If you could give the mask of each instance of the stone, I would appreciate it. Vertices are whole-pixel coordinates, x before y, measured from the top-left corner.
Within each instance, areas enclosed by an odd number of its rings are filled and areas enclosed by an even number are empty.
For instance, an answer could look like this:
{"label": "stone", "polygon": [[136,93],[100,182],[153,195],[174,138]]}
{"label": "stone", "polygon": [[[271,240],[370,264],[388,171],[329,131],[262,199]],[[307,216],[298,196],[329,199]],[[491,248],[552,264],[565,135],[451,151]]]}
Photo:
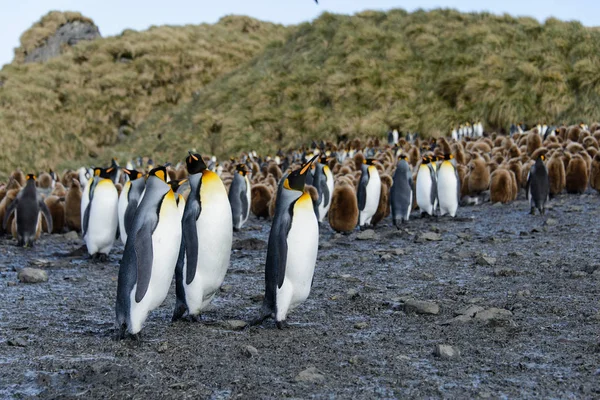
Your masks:
{"label": "stone", "polygon": [[460,232],[456,234],[458,238],[465,240],[469,240],[473,237],[469,234]]}
{"label": "stone", "polygon": [[364,329],[368,327],[368,323],[366,322],[359,322],[354,325],[354,328],[360,330]]}
{"label": "stone", "polygon": [[10,282],[7,282],[7,286],[10,287],[16,286],[17,284],[17,282],[12,281],[8,281]]}
{"label": "stone", "polygon": [[462,316],[466,316],[470,318],[474,317],[477,312],[484,311],[484,308],[480,306],[476,305],[470,305],[461,309],[456,312],[456,315]]}
{"label": "stone", "polygon": [[493,274],[497,277],[505,277],[514,276],[518,275],[518,273],[515,269],[511,268],[495,268]]}
{"label": "stone", "polygon": [[258,356],[259,352],[258,351],[255,347],[250,345],[246,345],[245,347],[244,345],[242,352],[246,357],[250,358]]}
{"label": "stone", "polygon": [[406,254],[405,250],[399,248],[392,251],[392,253],[396,255],[404,255]]}
{"label": "stone", "polygon": [[510,251],[509,256],[518,257],[523,257],[524,255],[525,254],[519,251],[514,251],[516,252],[511,252]]}
{"label": "stone", "polygon": [[10,339],[6,342],[9,346],[20,347],[25,347],[29,344],[28,343],[27,339],[20,337],[16,338]]}
{"label": "stone", "polygon": [[74,241],[79,240],[79,236],[77,232],[75,231],[70,231],[63,235],[66,240],[69,240]]}
{"label": "stone", "polygon": [[434,355],[442,359],[447,360],[451,360],[460,358],[460,351],[456,348],[453,347],[449,345],[444,345],[438,344],[437,346],[436,344],[434,351]]}
{"label": "stone", "polygon": [[426,272],[422,272],[420,275],[420,279],[428,281],[432,281],[435,280],[435,276],[431,273]]}
{"label": "stone", "polygon": [[161,343],[160,343],[157,349],[157,352],[160,353],[165,353],[168,349],[168,344],[167,342],[163,342]]}
{"label": "stone", "polygon": [[340,274],[340,279],[347,282],[360,282],[360,279],[350,275],[346,274],[342,274],[341,276]]}
{"label": "stone", "polygon": [[392,256],[389,254],[384,254],[380,256],[380,260],[384,262],[392,260]]}
{"label": "stone", "polygon": [[318,371],[315,367],[310,367],[302,371],[295,377],[295,381],[298,382],[316,382],[325,380],[325,376]]}
{"label": "stone", "polygon": [[580,278],[586,277],[588,274],[584,271],[575,271],[571,273],[571,278],[577,279]]}
{"label": "stone", "polygon": [[17,277],[21,282],[26,283],[39,283],[48,281],[48,276],[46,271],[39,269],[26,267],[19,271]]}
{"label": "stone", "polygon": [[351,288],[346,293],[347,296],[351,298],[355,298],[359,296],[359,293],[357,289]]}
{"label": "stone", "polygon": [[407,314],[413,312],[417,314],[422,314],[435,315],[439,314],[439,307],[436,303],[432,302],[418,300],[410,299],[404,302],[404,310]]}
{"label": "stone", "polygon": [[419,239],[427,241],[441,241],[442,239],[441,234],[434,232],[424,232],[426,233],[422,233],[419,237]]}
{"label": "stone", "polygon": [[371,229],[367,229],[358,233],[356,236],[356,240],[373,240],[378,238],[378,236],[375,232],[375,231]]}
{"label": "stone", "polygon": [[552,218],[548,218],[545,222],[545,225],[550,226],[554,226],[558,224],[558,221],[556,219]]}
{"label": "stone", "polygon": [[227,329],[234,330],[241,330],[245,328],[248,325],[246,321],[240,320],[226,320],[223,322],[223,326]]}
{"label": "stone", "polygon": [[488,309],[480,311],[475,314],[474,319],[486,322],[491,322],[506,321],[510,319],[513,315],[511,311],[505,309],[493,308]]}
{"label": "stone", "polygon": [[220,287],[220,291],[226,293],[230,292],[232,290],[233,286],[228,284],[227,285],[223,285]]}
{"label": "stone", "polygon": [[493,266],[496,262],[496,258],[491,257],[484,255],[479,255],[476,260],[479,265],[486,266]]}

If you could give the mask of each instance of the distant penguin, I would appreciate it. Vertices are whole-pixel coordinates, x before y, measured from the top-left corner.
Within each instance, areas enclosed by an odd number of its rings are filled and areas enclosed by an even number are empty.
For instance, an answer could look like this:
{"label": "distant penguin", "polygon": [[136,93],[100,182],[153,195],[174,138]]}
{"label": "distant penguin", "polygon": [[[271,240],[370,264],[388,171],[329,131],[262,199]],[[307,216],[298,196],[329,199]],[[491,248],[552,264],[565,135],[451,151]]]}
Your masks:
{"label": "distant penguin", "polygon": [[231,208],[233,227],[234,231],[239,231],[247,220],[249,216],[251,203],[251,185],[247,175],[248,171],[244,164],[237,164],[232,183],[229,189],[228,197]]}
{"label": "distant penguin", "polygon": [[80,184],[78,180],[73,178],[65,199],[65,220],[67,229],[72,230],[79,232],[81,231],[81,211],[82,193]]}
{"label": "distant penguin", "polygon": [[479,156],[475,156],[469,163],[469,173],[467,177],[468,192],[470,196],[475,196],[488,189],[490,184],[490,173],[489,168],[483,158]]}
{"label": "distant penguin", "polygon": [[420,210],[421,210],[421,215],[426,214],[433,216],[434,214],[438,199],[436,177],[433,167],[430,164],[430,157],[424,156],[417,172],[416,187],[416,200]]}
{"label": "distant penguin", "polygon": [[274,319],[278,328],[282,329],[289,311],[303,302],[308,298],[312,284],[318,249],[319,233],[319,227],[310,196],[305,190],[305,179],[312,163],[316,160],[316,155],[300,168],[290,173],[281,184],[282,189],[278,195],[277,208],[269,236],[265,273],[265,296],[259,317],[253,321],[252,325],[262,323],[265,319],[270,317]]}
{"label": "distant penguin", "polygon": [[266,219],[269,218],[269,206],[271,199],[274,195],[273,191],[269,185],[263,184],[254,184],[251,189],[251,210],[254,215],[258,218],[262,218]]}
{"label": "distant penguin", "polygon": [[570,160],[566,172],[566,189],[568,193],[575,194],[582,194],[586,191],[588,184],[588,168],[585,159],[579,154],[574,154]]}
{"label": "distant penguin", "polygon": [[233,227],[231,208],[225,187],[217,174],[207,169],[205,164],[200,155],[190,153],[186,160],[188,172],[188,179],[191,191],[186,203],[182,222],[183,230],[183,238],[180,256],[177,263],[176,274],[176,292],[177,300],[173,316],[174,321],[180,319],[186,311],[191,318],[195,319],[210,302],[219,289],[225,277],[229,264],[232,245]]}
{"label": "distant penguin", "polygon": [[140,332],[149,312],[158,307],[165,299],[169,290],[181,247],[182,233],[181,216],[178,210],[175,195],[166,181],[167,175],[165,167],[159,167],[150,171],[146,186],[145,194],[136,211],[120,264],[117,289],[116,312],[117,339],[123,339],[126,331],[135,336]]}
{"label": "distant penguin", "polygon": [[94,177],[90,179],[86,185],[82,198],[81,208],[82,222],[82,235],[86,243],[88,252],[93,258],[102,261],[106,261],[114,243],[116,237],[118,226],[118,193],[116,188],[110,177],[111,169],[94,168]]}
{"label": "distant penguin", "polygon": [[447,214],[455,218],[459,204],[460,198],[460,181],[456,167],[452,162],[453,158],[453,154],[445,154],[444,159],[437,173],[437,194],[439,201],[440,216]]}
{"label": "distant penguin", "polygon": [[359,213],[357,199],[354,186],[350,178],[340,178],[336,183],[332,198],[332,203],[328,215],[329,224],[334,231],[346,234],[352,232],[358,223],[358,217]]}
{"label": "distant penguin", "polygon": [[11,202],[6,211],[3,221],[3,228],[7,229],[9,218],[13,212],[15,213],[16,231],[16,236],[19,246],[33,246],[34,242],[39,236],[39,232],[41,228],[41,223],[40,216],[43,215],[47,222],[49,234],[53,228],[51,214],[41,196],[37,193],[36,184],[36,176],[32,174],[28,174],[26,178],[26,186],[20,191],[15,200]]}
{"label": "distant penguin", "polygon": [[371,227],[371,219],[377,210],[381,193],[381,182],[379,172],[373,163],[376,160],[370,159],[364,159],[364,162],[361,166],[361,176],[357,190],[357,197],[359,212],[359,226],[362,228]]}
{"label": "distant penguin", "polygon": [[123,171],[128,178],[119,196],[118,205],[118,215],[120,238],[124,245],[126,243],[129,232],[138,203],[145,188],[145,181],[142,172],[135,170],[123,169]]}
{"label": "distant penguin", "polygon": [[318,199],[316,203],[316,211],[319,222],[322,222],[327,214],[331,205],[331,198],[334,188],[334,177],[327,163],[327,157],[323,154],[315,164],[315,173],[313,181],[313,186],[317,189],[318,195]]}
{"label": "distant penguin", "polygon": [[551,197],[559,194],[566,188],[566,172],[564,164],[560,152],[555,151],[550,158],[547,166],[549,178],[550,186],[549,192]]}
{"label": "distant penguin", "polygon": [[526,188],[527,198],[530,202],[530,214],[535,214],[536,207],[542,215],[545,214],[545,204],[548,200],[550,186],[547,168],[544,163],[545,159],[545,155],[541,154],[535,161],[534,165],[530,168],[528,176]]}
{"label": "distant penguin", "polygon": [[403,221],[408,221],[412,210],[414,190],[414,185],[411,168],[406,155],[400,155],[393,178],[393,184],[390,190],[391,207],[392,213],[392,219],[398,230]]}
{"label": "distant penguin", "polygon": [[492,204],[499,202],[505,204],[513,200],[513,184],[511,176],[511,172],[506,169],[502,168],[498,168],[491,174],[490,195],[490,200]]}

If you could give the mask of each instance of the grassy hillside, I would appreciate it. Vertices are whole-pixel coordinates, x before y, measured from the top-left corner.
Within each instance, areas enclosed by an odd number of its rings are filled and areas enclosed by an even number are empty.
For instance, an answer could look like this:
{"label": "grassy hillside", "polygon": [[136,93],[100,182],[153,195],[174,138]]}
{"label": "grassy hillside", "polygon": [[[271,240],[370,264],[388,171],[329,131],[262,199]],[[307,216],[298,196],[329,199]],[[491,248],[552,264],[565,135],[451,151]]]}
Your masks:
{"label": "grassy hillside", "polygon": [[88,20],[76,13],[51,13],[21,36],[21,46],[15,52],[15,61],[0,70],[0,179],[15,167],[33,169],[74,165],[97,157],[104,162],[112,156],[113,146],[122,141],[136,129],[149,113],[176,105],[191,99],[192,93],[218,77],[233,70],[254,57],[273,39],[283,37],[287,28],[245,17],[231,16],[223,18],[216,24],[153,27],[144,32],[126,31],[118,36],[80,43],[64,50],[62,55],[45,63],[21,63],[24,53],[42,43],[60,25],[71,20]]}
{"label": "grassy hillside", "polygon": [[513,121],[579,122],[600,119],[600,30],[584,27],[578,22],[563,22],[551,19],[542,24],[533,19],[483,14],[464,14],[452,10],[418,11],[410,14],[399,9],[388,12],[366,12],[353,16],[324,14],[312,23],[305,23],[290,33],[284,41],[271,45],[248,65],[220,78],[203,88],[191,102],[178,105],[174,110],[153,114],[126,144],[140,153],[156,153],[165,158],[179,157],[192,143],[204,151],[224,155],[249,147],[262,152],[299,145],[313,138],[334,138],[338,135],[382,135],[391,125],[406,130],[416,130],[427,135],[448,134],[451,125],[468,120],[482,119],[487,129],[506,127]]}

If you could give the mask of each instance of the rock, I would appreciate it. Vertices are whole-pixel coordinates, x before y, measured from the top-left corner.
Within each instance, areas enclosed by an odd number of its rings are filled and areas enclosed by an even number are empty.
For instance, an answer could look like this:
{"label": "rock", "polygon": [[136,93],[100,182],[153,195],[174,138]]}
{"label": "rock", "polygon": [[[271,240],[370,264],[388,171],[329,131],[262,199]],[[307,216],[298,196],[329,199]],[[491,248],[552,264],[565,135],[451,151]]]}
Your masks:
{"label": "rock", "polygon": [[511,252],[510,251],[509,256],[519,257],[523,257],[524,255],[525,254],[519,251],[514,251],[516,252]]}
{"label": "rock", "polygon": [[378,236],[375,232],[375,231],[371,229],[367,229],[358,233],[356,236],[356,240],[373,240],[378,238]]}
{"label": "rock", "polygon": [[545,222],[545,225],[550,226],[554,226],[558,224],[558,221],[556,219],[552,218],[548,218]]}
{"label": "rock", "polygon": [[396,255],[404,255],[406,254],[405,250],[398,248],[399,249],[392,250],[392,253]]}
{"label": "rock", "polygon": [[20,337],[19,338],[15,338],[11,339],[8,340],[7,343],[9,346],[20,347],[25,347],[29,344],[28,343],[27,339]]}
{"label": "rock", "polygon": [[319,243],[319,248],[322,249],[328,249],[334,247],[334,244],[330,242],[323,242]]}
{"label": "rock", "polygon": [[504,309],[495,308],[491,308],[486,310],[480,311],[475,314],[474,319],[486,322],[493,322],[506,321],[510,319],[513,315],[511,311]]}
{"label": "rock", "polygon": [[511,268],[498,268],[494,269],[493,275],[497,277],[505,277],[514,276],[518,275],[518,273],[515,269]]}
{"label": "rock", "polygon": [[346,293],[347,296],[351,298],[354,298],[359,297],[359,293],[357,289],[351,288]]}
{"label": "rock", "polygon": [[477,264],[484,266],[493,266],[496,262],[496,258],[491,257],[484,255],[479,255],[477,258]]}
{"label": "rock", "polygon": [[427,241],[441,241],[442,239],[441,234],[434,232],[424,232],[426,233],[422,233],[419,237],[419,239]]}
{"label": "rock", "polygon": [[531,294],[530,290],[526,289],[524,290],[519,290],[517,293],[517,297],[521,297],[522,298],[530,296]]}
{"label": "rock", "polygon": [[249,358],[255,357],[258,356],[259,352],[258,351],[255,347],[250,345],[245,345],[242,351],[245,356]]}
{"label": "rock", "polygon": [[384,254],[380,256],[380,260],[384,262],[389,261],[393,258],[392,257],[390,254]]}
{"label": "rock", "polygon": [[435,276],[433,274],[426,272],[422,272],[420,275],[420,279],[428,281],[432,281],[435,280]]}
{"label": "rock", "polygon": [[7,286],[9,287],[16,286],[17,284],[17,282],[12,281],[8,281],[10,282],[7,282]]}
{"label": "rock", "polygon": [[232,290],[233,286],[228,284],[227,285],[223,285],[220,287],[220,291],[226,293],[230,292]]}
{"label": "rock", "polygon": [[582,271],[575,271],[571,273],[571,278],[572,278],[576,279],[586,277],[588,274],[586,272]]}
{"label": "rock", "polygon": [[315,367],[310,367],[302,371],[295,377],[295,381],[298,382],[316,382],[325,380],[325,376],[318,371]]}
{"label": "rock", "polygon": [[364,329],[368,327],[368,323],[366,322],[359,322],[355,324],[354,323],[354,328],[360,330]]}
{"label": "rock", "polygon": [[461,309],[456,312],[456,315],[470,317],[468,318],[474,317],[477,312],[484,311],[484,308],[480,306],[476,305],[471,305]]}
{"label": "rock", "polygon": [[456,234],[458,238],[465,240],[469,240],[473,237],[471,235],[466,233],[461,232]]}
{"label": "rock", "polygon": [[157,349],[157,352],[160,353],[165,353],[168,349],[168,344],[167,342],[163,342],[161,343],[160,343]]}
{"label": "rock", "polygon": [[365,361],[365,359],[363,357],[355,355],[356,356],[352,356],[349,360],[349,363],[355,365],[359,365],[364,363]]}
{"label": "rock", "polygon": [[241,330],[245,328],[248,325],[246,321],[240,320],[226,320],[223,322],[223,326],[227,329],[234,330]]}
{"label": "rock", "polygon": [[456,348],[453,347],[449,345],[443,345],[437,344],[434,350],[434,355],[442,359],[449,360],[457,359],[460,358],[460,351]]}
{"label": "rock", "polygon": [[48,281],[48,276],[46,271],[39,269],[26,267],[19,271],[17,276],[20,281],[24,283],[39,283]]}
{"label": "rock", "polygon": [[91,22],[76,20],[72,20],[59,27],[53,34],[48,37],[42,45],[26,53],[24,61],[27,63],[32,62],[44,62],[54,57],[59,56],[62,52],[62,46],[67,45],[72,46],[83,40],[92,40],[101,37],[98,27]]}
{"label": "rock", "polygon": [[360,282],[360,279],[347,274],[341,274],[339,278],[344,281],[347,282]]}
{"label": "rock", "polygon": [[237,240],[233,243],[232,248],[234,250],[263,250],[267,248],[267,243],[263,240],[258,239],[254,238],[245,239]]}
{"label": "rock", "polygon": [[423,301],[412,299],[410,299],[404,302],[404,310],[407,314],[413,312],[417,314],[424,314],[435,315],[439,314],[439,307],[436,303],[432,302]]}
{"label": "rock", "polygon": [[79,240],[79,236],[77,232],[75,231],[70,231],[63,235],[66,240],[69,240],[74,241]]}

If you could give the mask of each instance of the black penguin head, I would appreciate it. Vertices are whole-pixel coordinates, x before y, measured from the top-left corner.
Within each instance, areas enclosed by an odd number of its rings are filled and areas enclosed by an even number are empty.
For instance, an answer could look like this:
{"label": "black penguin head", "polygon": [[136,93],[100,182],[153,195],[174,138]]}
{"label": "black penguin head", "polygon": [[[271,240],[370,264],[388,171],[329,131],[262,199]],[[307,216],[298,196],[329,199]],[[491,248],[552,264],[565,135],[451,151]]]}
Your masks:
{"label": "black penguin head", "polygon": [[318,155],[314,155],[307,163],[303,164],[301,168],[294,171],[289,174],[285,180],[283,184],[284,188],[290,190],[304,191],[306,177],[306,173],[310,170],[311,166],[314,162],[317,159]]}
{"label": "black penguin head", "polygon": [[129,176],[130,181],[133,181],[142,177],[143,176],[142,172],[141,172],[137,170],[130,170],[123,168],[123,172]]}
{"label": "black penguin head", "polygon": [[401,154],[398,156],[398,160],[407,160],[407,155],[403,154]]}
{"label": "black penguin head", "polygon": [[94,175],[95,177],[99,177],[105,179],[110,179],[110,173],[113,169],[112,167],[107,169],[102,168],[98,167],[95,167],[93,171],[94,171]]}
{"label": "black penguin head", "polygon": [[540,154],[538,158],[539,161],[540,159],[543,163],[546,159],[546,156],[544,154]]}
{"label": "black penguin head", "polygon": [[183,179],[179,180],[170,180],[168,183],[174,193],[178,190],[180,186],[187,182],[187,179]]}
{"label": "black penguin head", "polygon": [[35,182],[37,178],[35,174],[27,174],[26,179],[26,180],[30,181],[28,180],[33,180]]}
{"label": "black penguin head", "polygon": [[238,164],[236,167],[236,172],[243,176],[247,176],[245,175],[249,172],[248,171],[245,164]]}
{"label": "black penguin head", "polygon": [[161,166],[154,168],[149,172],[149,176],[155,176],[160,179],[164,182],[166,182],[167,176],[166,167],[162,166]]}
{"label": "black penguin head", "polygon": [[430,163],[430,159],[429,156],[423,156],[422,159],[422,164],[428,164]]}
{"label": "black penguin head", "polygon": [[375,165],[373,164],[377,161],[375,159],[371,158],[365,158],[363,161],[364,164],[369,165]]}
{"label": "black penguin head", "polygon": [[449,153],[451,154],[444,154],[443,159],[444,160],[450,161],[451,160],[454,158],[453,154]]}
{"label": "black penguin head", "polygon": [[194,153],[189,152],[189,156],[186,159],[186,164],[187,170],[189,174],[194,174],[199,173],[207,169],[206,165],[200,154]]}

